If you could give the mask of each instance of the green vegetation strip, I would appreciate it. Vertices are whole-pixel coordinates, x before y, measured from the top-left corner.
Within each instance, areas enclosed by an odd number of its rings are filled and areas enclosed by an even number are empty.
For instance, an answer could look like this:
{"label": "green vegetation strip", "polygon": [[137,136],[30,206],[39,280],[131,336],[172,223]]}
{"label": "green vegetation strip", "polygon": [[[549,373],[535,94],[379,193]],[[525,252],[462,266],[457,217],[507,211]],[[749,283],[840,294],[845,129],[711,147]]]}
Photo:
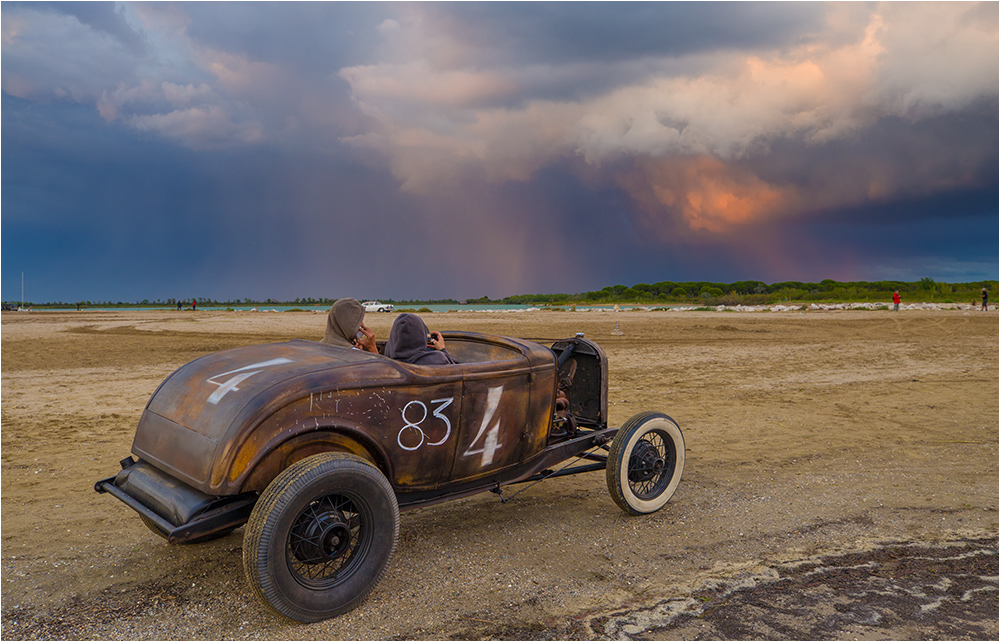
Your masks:
{"label": "green vegetation strip", "polygon": [[[898,291],[905,302],[974,304],[979,302],[983,288],[988,290],[990,302],[997,302],[998,281],[983,281],[964,283],[937,282],[926,277],[916,282],[890,281],[874,281],[840,282],[829,280],[814,283],[791,281],[769,284],[759,281],[738,281],[733,283],[664,281],[652,284],[616,285],[593,291],[574,294],[531,294],[510,296],[495,300],[485,297],[461,301],[454,299],[424,300],[407,300],[379,299],[398,307],[407,306],[414,309],[418,306],[459,304],[484,305],[529,305],[628,304],[653,305],[660,303],[737,306],[766,305],[792,302],[823,303],[882,302],[890,300],[894,291]],[[264,300],[255,302],[249,299],[219,301],[207,298],[196,298],[198,306],[211,307],[234,306],[330,306],[338,297],[325,298],[297,298],[291,301]],[[40,303],[24,301],[23,306],[39,308],[76,306],[112,308],[117,307],[158,307],[177,306],[178,299],[130,302],[93,301]],[[5,307],[17,308],[22,302],[4,302]],[[190,307],[191,299],[179,300],[181,306]]]}

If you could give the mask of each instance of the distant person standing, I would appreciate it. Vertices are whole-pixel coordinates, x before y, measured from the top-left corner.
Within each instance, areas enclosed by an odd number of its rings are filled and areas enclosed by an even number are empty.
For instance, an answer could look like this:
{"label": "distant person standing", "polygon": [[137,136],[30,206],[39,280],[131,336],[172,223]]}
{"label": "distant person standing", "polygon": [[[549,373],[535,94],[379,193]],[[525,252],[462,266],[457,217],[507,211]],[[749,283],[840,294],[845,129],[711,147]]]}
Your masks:
{"label": "distant person standing", "polygon": [[178,300],[177,303],[177,311],[181,311],[182,309],[182,302]]}
{"label": "distant person standing", "polygon": [[192,299],[192,310],[195,311],[196,311],[196,309],[197,301],[194,299]]}
{"label": "distant person standing", "polygon": [[981,309],[984,311],[988,310],[988,292],[987,288],[983,288],[981,296],[982,298],[982,304]]}
{"label": "distant person standing", "polygon": [[898,290],[896,290],[893,294],[894,311],[897,312],[899,311],[899,307],[901,300]]}

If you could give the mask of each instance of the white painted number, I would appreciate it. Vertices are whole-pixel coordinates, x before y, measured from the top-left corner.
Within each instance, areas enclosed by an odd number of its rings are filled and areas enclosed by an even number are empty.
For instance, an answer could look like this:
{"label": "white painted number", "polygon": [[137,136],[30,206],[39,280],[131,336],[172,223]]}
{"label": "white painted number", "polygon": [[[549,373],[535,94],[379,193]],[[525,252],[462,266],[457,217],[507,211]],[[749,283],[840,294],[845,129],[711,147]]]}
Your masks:
{"label": "white painted number", "polygon": [[[212,404],[216,404],[230,391],[239,391],[238,385],[248,378],[260,372],[265,368],[273,366],[292,362],[292,360],[282,357],[254,364],[219,374],[207,379],[207,382],[219,387],[208,397],[207,401]],[[235,375],[224,381],[215,381],[217,379],[228,375]]]}
{"label": "white painted number", "polygon": [[[404,424],[397,436],[397,442],[399,446],[405,450],[410,451],[417,450],[424,442],[426,437],[424,431],[418,426],[427,418],[427,408],[421,401],[409,401],[403,408],[401,412]],[[413,446],[404,445],[403,440],[403,435],[407,430],[414,431],[419,435],[419,441]],[[414,405],[419,406],[423,413],[421,417],[414,423],[407,419],[407,410]]]}
{"label": "white painted number", "polygon": [[441,440],[432,443],[428,443],[429,446],[435,446],[443,444],[447,440],[450,435],[451,429],[451,425],[449,419],[444,415],[440,413],[453,403],[454,397],[449,397],[451,398],[432,400],[432,404],[440,404],[433,412],[432,414],[443,421],[446,426],[446,431],[444,436]]}
{"label": "white painted number", "polygon": [[[432,400],[433,410],[429,413],[427,405],[423,401],[411,400],[401,410],[403,425],[397,435],[397,443],[403,450],[414,451],[424,446],[439,446],[448,441],[452,431],[452,424],[443,411],[455,401],[453,397]],[[485,467],[493,464],[497,451],[504,445],[499,442],[500,418],[497,414],[503,391],[503,386],[488,388],[483,418],[478,431],[463,456],[470,457],[481,455],[480,466]],[[430,430],[424,424],[429,414],[443,423],[445,428],[444,435],[436,441],[431,441]]]}
{"label": "white painted number", "polygon": [[482,453],[481,468],[492,464],[496,451],[503,445],[498,442],[500,424],[499,416],[486,433],[482,448],[474,449],[496,413],[502,393],[503,386],[488,389],[486,408],[481,425],[468,450],[463,455],[467,457]]}
{"label": "white painted number", "polygon": [[[425,404],[420,401],[414,400],[407,403],[403,408],[401,412],[404,424],[397,436],[397,444],[406,451],[414,451],[421,447],[427,439],[427,435],[420,426],[427,417],[428,412]],[[427,442],[427,446],[437,446],[446,442],[450,436],[451,430],[450,420],[441,412],[453,403],[454,397],[440,399],[432,400],[431,404],[439,404],[432,412],[433,416],[444,422],[446,428],[444,436],[436,442]],[[418,406],[420,410],[415,410],[410,413],[411,417],[422,412],[417,421],[411,421],[407,412],[411,406]],[[404,445],[404,434],[408,431],[416,433],[412,435],[407,434],[407,441],[412,443],[413,439],[419,439],[415,445]]]}

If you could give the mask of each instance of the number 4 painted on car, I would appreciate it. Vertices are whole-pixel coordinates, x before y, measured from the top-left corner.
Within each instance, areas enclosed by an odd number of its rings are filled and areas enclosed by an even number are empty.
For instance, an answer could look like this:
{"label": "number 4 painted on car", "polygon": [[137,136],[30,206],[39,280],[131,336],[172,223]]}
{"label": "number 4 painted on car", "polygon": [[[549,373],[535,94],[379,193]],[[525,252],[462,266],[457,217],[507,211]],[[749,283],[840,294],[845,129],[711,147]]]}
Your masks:
{"label": "number 4 painted on car", "polygon": [[[262,371],[262,369],[276,365],[292,363],[292,360],[282,357],[249,365],[247,366],[219,374],[207,379],[207,382],[219,387],[208,397],[207,401],[212,404],[217,404],[230,391],[239,390],[237,385],[248,378]],[[215,381],[215,379],[231,374],[236,375],[223,382]]]}
{"label": "number 4 painted on car", "polygon": [[482,454],[481,467],[492,464],[496,451],[503,446],[498,441],[500,422],[498,416],[484,437],[482,448],[474,448],[487,429],[497,410],[502,393],[503,386],[488,389],[486,408],[480,428],[470,445],[463,455],[467,457]]}

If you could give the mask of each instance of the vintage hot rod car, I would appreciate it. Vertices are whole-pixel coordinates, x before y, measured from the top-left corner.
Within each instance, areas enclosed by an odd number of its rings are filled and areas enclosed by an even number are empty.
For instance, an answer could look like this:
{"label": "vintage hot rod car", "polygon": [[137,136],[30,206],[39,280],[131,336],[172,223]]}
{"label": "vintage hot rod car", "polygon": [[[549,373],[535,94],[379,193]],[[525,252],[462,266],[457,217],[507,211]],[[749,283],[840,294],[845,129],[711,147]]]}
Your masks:
{"label": "vintage hot rod car", "polygon": [[580,335],[545,346],[532,341],[464,332],[445,332],[446,347],[459,364],[423,366],[407,364],[376,354],[301,340],[226,350],[199,358],[173,372],[154,392],[140,418],[131,453],[116,476],[95,483],[97,492],[110,493],[135,510],[150,529],[172,543],[196,542],[224,535],[245,523],[243,565],[254,594],[277,613],[301,621],[318,621],[354,608],[372,591],[396,548],[400,511],[489,490],[500,493],[505,485],[603,469],[612,499],[628,514],[654,513],[668,501],[679,483],[685,460],[684,439],[675,421],[663,414],[644,411],[617,428],[607,427],[607,358],[601,347]]}

